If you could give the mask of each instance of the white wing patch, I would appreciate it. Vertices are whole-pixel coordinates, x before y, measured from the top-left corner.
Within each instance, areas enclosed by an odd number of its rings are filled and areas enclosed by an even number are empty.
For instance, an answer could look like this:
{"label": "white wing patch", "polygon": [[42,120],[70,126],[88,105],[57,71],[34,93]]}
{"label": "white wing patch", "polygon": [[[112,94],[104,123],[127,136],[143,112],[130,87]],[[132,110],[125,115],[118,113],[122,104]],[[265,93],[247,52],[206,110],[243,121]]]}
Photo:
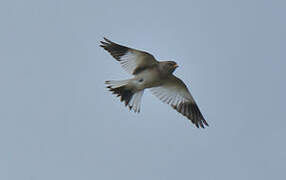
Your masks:
{"label": "white wing patch", "polygon": [[180,86],[173,86],[166,84],[165,85],[157,87],[151,88],[150,89],[153,94],[161,100],[166,103],[171,105],[172,106],[179,106],[179,104],[187,102],[194,102],[193,98],[192,97],[188,92],[186,89],[180,89]]}
{"label": "white wing patch", "polygon": [[132,74],[134,71],[138,66],[138,60],[140,57],[135,53],[131,51],[127,51],[127,53],[125,55],[121,56],[119,61],[123,68],[125,70],[129,73]]}

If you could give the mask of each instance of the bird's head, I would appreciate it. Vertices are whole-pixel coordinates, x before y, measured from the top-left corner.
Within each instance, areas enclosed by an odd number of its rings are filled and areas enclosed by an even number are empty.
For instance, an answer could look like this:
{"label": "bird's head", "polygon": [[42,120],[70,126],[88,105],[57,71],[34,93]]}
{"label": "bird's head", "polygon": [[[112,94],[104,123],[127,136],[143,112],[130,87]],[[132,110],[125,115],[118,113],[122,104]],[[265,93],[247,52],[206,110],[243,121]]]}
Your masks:
{"label": "bird's head", "polygon": [[162,73],[167,74],[165,75],[172,74],[174,72],[177,67],[179,67],[176,62],[172,61],[162,61],[161,63],[160,61],[159,67]]}

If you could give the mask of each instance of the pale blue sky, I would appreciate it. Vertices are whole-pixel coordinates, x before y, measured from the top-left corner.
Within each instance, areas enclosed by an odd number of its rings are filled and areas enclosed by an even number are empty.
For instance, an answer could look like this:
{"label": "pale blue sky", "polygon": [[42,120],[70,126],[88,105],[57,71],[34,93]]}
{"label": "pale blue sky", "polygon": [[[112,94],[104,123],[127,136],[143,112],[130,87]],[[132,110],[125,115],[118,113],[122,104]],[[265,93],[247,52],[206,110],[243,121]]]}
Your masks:
{"label": "pale blue sky", "polygon": [[[286,42],[286,1],[243,0],[151,1],[78,1],[56,0],[46,1],[30,0],[22,1],[0,1],[0,84],[0,180],[71,180],[86,179],[115,180],[158,180],[188,179],[205,180],[285,179],[286,155],[285,80],[286,56],[285,52]],[[115,42],[151,52],[159,60],[175,60],[180,66],[175,72],[188,86],[210,126],[205,129],[197,129],[184,117],[146,91],[143,97],[140,115],[128,111],[118,99],[105,89],[104,80],[123,79],[130,77],[110,55],[98,46],[104,35]]]}

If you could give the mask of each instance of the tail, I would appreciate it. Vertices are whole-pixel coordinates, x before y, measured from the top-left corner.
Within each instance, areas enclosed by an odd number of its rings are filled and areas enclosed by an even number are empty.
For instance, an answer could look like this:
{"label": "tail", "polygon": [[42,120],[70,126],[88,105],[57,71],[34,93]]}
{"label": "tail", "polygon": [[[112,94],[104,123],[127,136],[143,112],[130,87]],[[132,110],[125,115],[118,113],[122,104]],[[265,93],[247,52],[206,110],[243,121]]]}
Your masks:
{"label": "tail", "polygon": [[130,110],[133,109],[134,111],[139,113],[140,112],[140,108],[141,100],[144,90],[139,91],[135,92],[131,89],[127,87],[128,81],[130,80],[123,80],[119,81],[107,81],[104,83],[108,86],[107,87],[112,93],[117,95],[118,98],[119,96],[122,103],[122,100],[125,104],[125,106],[128,106]]}

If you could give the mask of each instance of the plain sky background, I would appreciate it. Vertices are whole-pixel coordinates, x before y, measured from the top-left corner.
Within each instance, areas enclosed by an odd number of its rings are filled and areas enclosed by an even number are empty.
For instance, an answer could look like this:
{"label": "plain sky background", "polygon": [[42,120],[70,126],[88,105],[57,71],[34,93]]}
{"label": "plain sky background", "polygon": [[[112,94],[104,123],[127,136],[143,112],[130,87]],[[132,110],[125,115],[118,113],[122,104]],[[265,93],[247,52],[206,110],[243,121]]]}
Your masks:
{"label": "plain sky background", "polygon": [[[286,45],[286,1],[246,0],[230,0],[148,1],[136,1],[52,0],[46,1],[30,0],[0,1],[0,175],[0,180],[76,180],[80,179],[121,180],[171,180],[175,179],[186,180],[193,179],[200,180],[285,179],[286,159],[285,77],[286,59],[285,49]],[[105,36],[116,42],[152,53],[159,60],[175,60],[180,66],[175,72],[188,86],[210,126],[205,129],[197,129],[185,118],[167,105],[162,103],[147,90],[143,95],[141,114],[131,112],[113,95],[105,89],[104,81],[131,78],[110,55],[99,46],[99,42]]]}

